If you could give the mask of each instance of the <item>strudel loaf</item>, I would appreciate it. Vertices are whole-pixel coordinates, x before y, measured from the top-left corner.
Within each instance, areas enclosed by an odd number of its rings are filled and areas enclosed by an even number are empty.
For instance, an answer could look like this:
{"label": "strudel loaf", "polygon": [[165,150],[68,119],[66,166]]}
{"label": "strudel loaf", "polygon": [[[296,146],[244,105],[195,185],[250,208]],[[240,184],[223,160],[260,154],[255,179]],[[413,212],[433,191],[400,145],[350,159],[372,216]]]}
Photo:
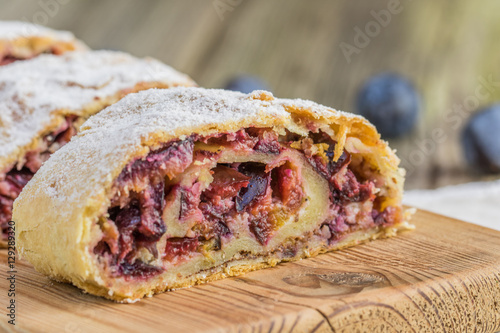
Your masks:
{"label": "strudel loaf", "polygon": [[354,245],[375,238],[395,235],[397,231],[408,228],[408,216],[401,203],[404,176],[397,157],[367,120],[361,117],[328,108],[309,101],[280,99],[265,91],[256,91],[250,94],[197,88],[175,88],[166,90],[153,89],[129,95],[88,120],[78,135],[49,159],[32,179],[15,202],[14,217],[18,228],[17,239],[19,252],[41,272],[56,280],[70,282],[90,293],[122,302],[135,301],[147,295],[218,279]]}

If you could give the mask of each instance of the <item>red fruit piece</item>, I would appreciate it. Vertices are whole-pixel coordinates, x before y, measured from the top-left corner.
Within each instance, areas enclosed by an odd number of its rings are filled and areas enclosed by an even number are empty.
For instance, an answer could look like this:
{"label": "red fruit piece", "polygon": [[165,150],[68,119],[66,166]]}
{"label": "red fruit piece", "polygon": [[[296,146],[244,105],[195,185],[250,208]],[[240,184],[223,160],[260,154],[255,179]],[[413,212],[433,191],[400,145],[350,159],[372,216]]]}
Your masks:
{"label": "red fruit piece", "polygon": [[213,181],[207,190],[203,194],[208,197],[212,198],[218,196],[222,199],[236,196],[242,187],[247,187],[251,178],[251,177],[246,176],[236,170],[222,165],[218,165],[217,167],[213,169]]}

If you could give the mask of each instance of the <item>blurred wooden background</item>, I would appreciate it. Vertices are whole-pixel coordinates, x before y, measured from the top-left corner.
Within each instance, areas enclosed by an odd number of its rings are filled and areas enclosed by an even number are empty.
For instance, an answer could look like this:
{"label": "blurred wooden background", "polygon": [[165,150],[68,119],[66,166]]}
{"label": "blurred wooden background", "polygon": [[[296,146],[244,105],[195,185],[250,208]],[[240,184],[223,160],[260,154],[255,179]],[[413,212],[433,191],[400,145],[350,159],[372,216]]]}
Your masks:
{"label": "blurred wooden background", "polygon": [[[0,0],[0,19],[24,20],[71,31],[93,48],[123,50],[138,56],[153,56],[190,75],[203,87],[223,87],[227,80],[237,74],[246,73],[258,76],[267,81],[276,96],[306,98],[339,109],[355,112],[355,96],[361,84],[371,75],[386,71],[394,71],[409,77],[417,86],[423,98],[423,113],[417,129],[405,138],[391,141],[409,172],[407,188],[429,188],[475,180],[495,178],[478,174],[466,167],[459,142],[459,133],[472,112],[478,108],[500,100],[500,20],[500,0],[469,1],[465,0],[449,1],[372,0],[363,2],[343,0],[331,1],[267,0],[134,0],[64,0],[16,1]],[[373,13],[388,13],[389,8],[394,11],[384,22],[378,23]],[[340,47],[349,44],[358,49],[347,58]],[[359,41],[357,29],[370,29],[368,38]]]}

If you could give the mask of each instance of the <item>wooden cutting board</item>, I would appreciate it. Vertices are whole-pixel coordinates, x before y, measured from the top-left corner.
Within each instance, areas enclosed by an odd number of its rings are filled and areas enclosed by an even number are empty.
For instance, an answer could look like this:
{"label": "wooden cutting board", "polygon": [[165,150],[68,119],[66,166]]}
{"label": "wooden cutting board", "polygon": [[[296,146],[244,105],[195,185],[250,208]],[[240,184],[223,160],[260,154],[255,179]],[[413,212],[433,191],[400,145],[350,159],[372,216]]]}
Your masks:
{"label": "wooden cutting board", "polygon": [[380,240],[346,250],[292,263],[188,289],[165,293],[133,304],[119,304],[86,294],[71,286],[50,281],[32,269],[26,261],[17,262],[16,303],[16,326],[9,325],[5,315],[7,303],[6,252],[0,251],[0,279],[2,316],[0,330],[10,332],[197,332],[219,331],[242,332],[350,332],[354,331],[373,332],[388,331],[411,332],[432,332],[455,331],[495,332],[500,329],[500,232],[419,210],[414,219],[415,231],[405,232],[396,238]]}

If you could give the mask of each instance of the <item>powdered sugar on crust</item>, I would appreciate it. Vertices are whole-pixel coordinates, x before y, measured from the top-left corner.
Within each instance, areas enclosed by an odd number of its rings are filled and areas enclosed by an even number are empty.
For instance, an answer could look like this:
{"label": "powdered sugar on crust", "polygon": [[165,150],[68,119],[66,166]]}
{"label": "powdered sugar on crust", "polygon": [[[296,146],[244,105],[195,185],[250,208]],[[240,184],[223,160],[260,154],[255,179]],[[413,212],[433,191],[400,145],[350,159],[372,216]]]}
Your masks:
{"label": "powdered sugar on crust", "polygon": [[273,98],[269,92],[257,91],[248,95],[236,92],[195,88],[174,88],[166,90],[153,89],[129,95],[120,101],[92,117],[81,127],[82,131],[72,141],[57,152],[45,163],[21,195],[35,201],[38,191],[44,192],[43,196],[49,197],[62,205],[69,203],[85,205],[89,197],[94,197],[99,193],[106,196],[103,192],[110,188],[112,182],[118,175],[126,164],[136,157],[144,156],[159,143],[201,132],[206,134],[210,132],[231,131],[248,126],[292,126],[291,114],[286,110],[286,106],[293,105],[310,109],[318,116],[341,117],[364,123],[365,119],[355,115],[336,111],[312,102]]}
{"label": "powdered sugar on crust", "polygon": [[[110,130],[128,127],[140,136],[159,131],[165,132],[170,136],[175,136],[179,129],[203,127],[205,125],[219,125],[227,123],[237,123],[244,119],[251,119],[259,116],[277,118],[282,118],[283,122],[290,118],[290,113],[286,111],[286,107],[300,108],[309,110],[319,117],[336,115],[367,122],[363,117],[349,113],[332,109],[311,101],[298,99],[277,99],[268,91],[255,91],[249,94],[225,90],[196,88],[175,88],[168,91],[151,90],[129,95],[118,103],[105,109],[98,115],[91,117],[81,128],[88,131],[104,128]],[[265,96],[262,100],[260,96]]]}
{"label": "powdered sugar on crust", "polygon": [[178,129],[189,128],[194,128],[209,124],[216,125],[228,122],[238,122],[246,118],[250,119],[262,113],[274,117],[288,117],[289,115],[281,106],[272,101],[261,101],[243,93],[221,90],[197,88],[195,89],[177,88],[170,91],[151,90],[129,95],[119,103],[105,109],[101,116],[91,117],[82,127],[85,133],[89,132],[98,131],[102,128],[106,128],[111,132],[118,133],[121,128],[128,128],[134,132],[134,136],[128,136],[135,141],[145,135],[158,131],[164,132],[170,136],[175,136]]}
{"label": "powdered sugar on crust", "polygon": [[7,66],[0,67],[0,167],[4,168],[6,163],[11,163],[12,155],[20,152],[26,146],[45,133],[52,130],[51,126],[62,120],[64,115],[70,114],[87,116],[98,111],[92,106],[128,89],[132,89],[139,83],[157,83],[164,86],[195,85],[189,77],[154,59],[139,59],[124,53],[107,51],[92,51],[90,52],[71,52],[60,56],[42,55],[32,60],[17,62]]}
{"label": "powdered sugar on crust", "polygon": [[332,115],[334,112],[336,115],[358,120],[359,121],[363,121],[368,122],[364,117],[350,113],[339,110],[332,109],[325,106],[309,100],[297,99],[280,99],[279,104],[284,107],[288,107],[292,108],[309,110],[318,116],[323,116],[327,117]]}
{"label": "powdered sugar on crust", "polygon": [[71,32],[54,30],[46,27],[31,23],[27,22],[17,21],[0,21],[0,40],[14,40],[20,38],[27,38],[38,37],[51,38],[56,40],[65,41],[69,42],[75,40],[75,36]]}

